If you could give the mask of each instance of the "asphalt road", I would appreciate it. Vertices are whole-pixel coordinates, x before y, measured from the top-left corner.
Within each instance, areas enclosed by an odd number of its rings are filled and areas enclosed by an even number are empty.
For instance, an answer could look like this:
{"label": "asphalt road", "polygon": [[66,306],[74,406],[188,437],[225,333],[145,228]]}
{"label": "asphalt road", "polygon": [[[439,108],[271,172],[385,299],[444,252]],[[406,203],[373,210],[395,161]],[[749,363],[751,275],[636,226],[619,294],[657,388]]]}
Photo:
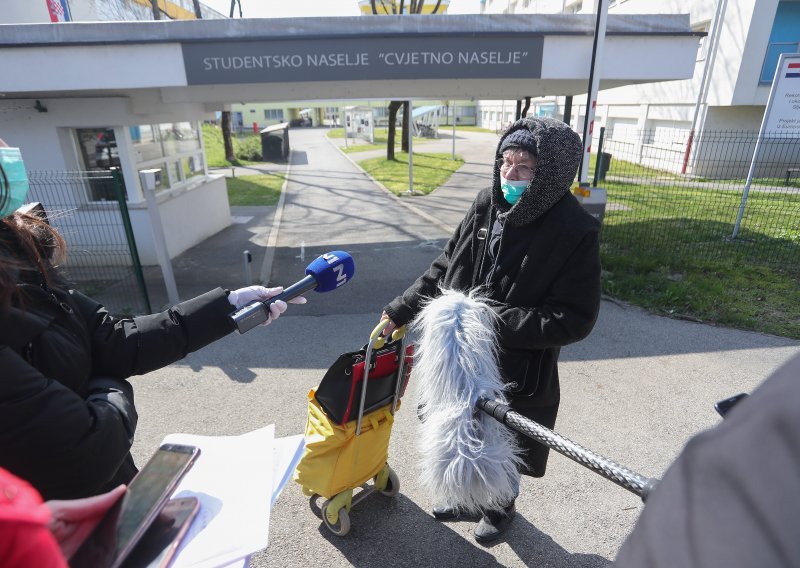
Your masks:
{"label": "asphalt road", "polygon": [[[278,437],[303,433],[306,417],[306,396],[338,354],[361,347],[375,324],[382,306],[410,283],[437,254],[447,235],[435,225],[415,215],[373,184],[323,138],[324,130],[291,131],[294,158],[271,280],[287,284],[302,277],[304,268],[316,254],[335,249],[348,250],[357,261],[354,281],[331,294],[312,294],[306,306],[293,306],[277,323],[241,336],[231,335],[171,366],[133,380],[140,419],[133,455],[141,465],[169,432],[185,432],[210,435],[241,434],[274,422]],[[400,478],[400,494],[391,499],[375,494],[352,509],[352,533],[344,538],[333,536],[314,513],[299,487],[290,481],[272,512],[268,548],[251,559],[254,567],[377,566],[504,566],[593,567],[608,565],[642,508],[637,497],[553,452],[545,478],[523,480],[517,516],[504,541],[486,549],[473,541],[471,522],[440,523],[430,516],[431,500],[417,483],[415,389],[413,378],[393,430],[389,462]],[[597,326],[589,338],[561,351],[562,406],[556,431],[644,475],[659,477],[690,436],[719,422],[712,403],[738,392],[751,390],[788,357],[800,351],[800,341],[662,318],[613,302],[603,302]]]}

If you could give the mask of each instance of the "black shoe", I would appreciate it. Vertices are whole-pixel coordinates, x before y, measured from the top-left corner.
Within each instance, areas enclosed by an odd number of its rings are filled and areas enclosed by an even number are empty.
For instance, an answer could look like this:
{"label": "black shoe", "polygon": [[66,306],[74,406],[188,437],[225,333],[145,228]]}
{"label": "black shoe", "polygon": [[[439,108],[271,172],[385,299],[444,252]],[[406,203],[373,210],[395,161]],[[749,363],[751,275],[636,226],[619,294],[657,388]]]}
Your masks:
{"label": "black shoe", "polygon": [[483,544],[494,542],[500,538],[507,530],[515,515],[515,505],[513,501],[510,505],[499,511],[486,511],[474,531],[474,535],[477,542]]}
{"label": "black shoe", "polygon": [[432,510],[432,513],[435,519],[442,521],[447,520],[452,520],[456,519],[460,516],[460,512],[456,509],[446,504],[435,504]]}

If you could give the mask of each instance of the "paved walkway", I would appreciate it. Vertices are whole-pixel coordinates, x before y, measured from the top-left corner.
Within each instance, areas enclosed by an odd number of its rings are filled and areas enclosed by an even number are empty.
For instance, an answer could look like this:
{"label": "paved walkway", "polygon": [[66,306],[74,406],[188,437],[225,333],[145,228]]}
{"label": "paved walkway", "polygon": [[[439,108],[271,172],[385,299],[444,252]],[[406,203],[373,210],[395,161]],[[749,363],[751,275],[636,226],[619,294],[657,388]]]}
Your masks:
{"label": "paved walkway", "polygon": [[[456,137],[455,154],[461,157],[465,162],[450,178],[445,184],[426,196],[403,196],[402,199],[440,223],[449,232],[453,231],[464,215],[479,191],[491,184],[492,170],[492,161],[499,139],[498,135],[478,132],[457,131]],[[443,153],[452,154],[453,140],[449,131],[439,139],[416,145],[415,152]],[[355,162],[385,155],[385,150],[373,150],[347,154],[348,158]]]}
{"label": "paved walkway", "polygon": [[[457,222],[477,189],[489,180],[483,144],[492,156],[494,145],[476,140],[474,158],[466,143],[459,151],[469,162],[445,186],[426,198],[395,198],[374,184],[313,128],[292,131],[293,158],[271,275],[273,282],[289,283],[302,278],[306,264],[317,254],[333,249],[350,250],[356,261],[356,278],[342,289],[326,294],[311,293],[306,306],[293,306],[279,321],[241,336],[233,334],[175,364],[133,380],[140,419],[133,451],[138,463],[143,463],[167,433],[182,432],[212,435],[236,435],[273,423],[278,437],[303,433],[308,392],[340,353],[357,349],[366,341],[383,304],[405,288],[439,252],[448,232],[402,205],[408,201],[447,222]],[[430,516],[431,499],[419,485],[416,452],[415,384],[412,380],[393,430],[389,462],[401,478],[400,494],[391,500],[374,494],[351,510],[352,533],[344,539],[331,535],[292,481],[279,498],[270,520],[269,548],[251,559],[254,567],[307,568],[311,566],[408,567],[520,566],[597,567],[608,565],[642,508],[637,498],[567,459],[553,453],[543,480],[524,479],[516,518],[505,541],[487,549],[476,544],[471,535],[474,522],[439,523]],[[560,433],[645,475],[659,477],[690,436],[719,422],[711,406],[718,399],[752,389],[787,358],[800,352],[800,341],[662,318],[617,303],[603,302],[598,323],[590,337],[561,351],[562,408],[557,428]],[[268,240],[269,211],[221,233],[176,260],[176,271],[208,287],[237,281],[241,249]]]}

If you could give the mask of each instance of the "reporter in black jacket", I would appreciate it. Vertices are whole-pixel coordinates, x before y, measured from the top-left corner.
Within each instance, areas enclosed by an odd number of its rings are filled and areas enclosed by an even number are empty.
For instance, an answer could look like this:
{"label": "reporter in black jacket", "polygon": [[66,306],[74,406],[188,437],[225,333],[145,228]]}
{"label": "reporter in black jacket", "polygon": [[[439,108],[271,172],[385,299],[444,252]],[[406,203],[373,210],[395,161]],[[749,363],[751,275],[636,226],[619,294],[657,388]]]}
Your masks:
{"label": "reporter in black jacket", "polygon": [[[102,305],[68,286],[54,267],[65,252],[64,239],[39,217],[13,212],[28,190],[5,174],[14,165],[4,160],[0,174],[0,465],[34,485],[46,499],[70,499],[93,495],[130,481],[137,471],[130,452],[137,421],[133,390],[126,378],[161,368],[232,332],[236,328],[228,316],[238,307],[258,298],[265,299],[282,291],[255,286],[231,292],[218,288],[158,314],[125,319],[113,318]],[[286,309],[284,301],[273,304],[270,322]]]}
{"label": "reporter in black jacket", "polygon": [[[441,254],[407,290],[385,307],[383,317],[391,320],[386,332],[415,318],[427,298],[436,297],[440,287],[465,291],[481,287],[498,312],[499,365],[504,378],[509,384],[509,404],[514,410],[549,428],[554,428],[560,397],[557,362],[561,347],[586,337],[596,321],[601,295],[599,249],[599,222],[589,215],[570,192],[580,160],[582,145],[577,134],[561,121],[535,118],[519,120],[511,126],[498,143],[492,186],[480,192]],[[476,528],[475,537],[480,543],[495,540],[505,531],[515,510],[512,502],[504,511],[488,511]],[[525,449],[523,474],[538,477],[544,476],[549,449],[523,436],[518,436],[520,446]],[[444,520],[457,517],[458,512],[443,504],[434,508],[434,517]]]}

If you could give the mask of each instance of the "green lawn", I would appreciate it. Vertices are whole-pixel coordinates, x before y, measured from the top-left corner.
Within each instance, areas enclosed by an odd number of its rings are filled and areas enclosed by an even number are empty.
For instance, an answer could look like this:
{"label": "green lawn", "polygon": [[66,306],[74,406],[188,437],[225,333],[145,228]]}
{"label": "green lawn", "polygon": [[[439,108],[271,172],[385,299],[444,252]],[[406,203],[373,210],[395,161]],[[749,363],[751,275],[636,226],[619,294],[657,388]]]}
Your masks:
{"label": "green lawn", "polygon": [[800,268],[796,262],[800,255],[800,195],[755,192],[750,195],[740,234],[736,240],[730,239],[740,200],[740,192],[672,187],[648,187],[631,183],[605,183],[613,209],[607,210],[601,237],[601,252],[604,271],[604,293],[663,314],[800,339]]}
{"label": "green lawn", "polygon": [[[346,153],[352,153],[380,149],[385,149],[388,141],[388,128],[376,128],[374,131],[374,143],[365,143],[364,139],[348,140],[348,146],[339,148]],[[335,138],[344,139],[344,129],[330,129],[326,135],[330,138]],[[395,146],[398,151],[401,147],[401,141],[402,129],[398,127],[395,131]],[[431,139],[414,136],[412,141],[414,145],[431,141]]]}
{"label": "green lawn", "polygon": [[203,136],[206,153],[206,160],[209,167],[227,167],[233,165],[244,165],[258,163],[261,161],[260,151],[261,153],[260,137],[257,135],[248,135],[241,138],[233,137],[234,152],[238,160],[231,162],[225,159],[223,138],[220,127],[204,123],[202,126]]}
{"label": "green lawn", "polygon": [[[437,153],[428,154],[415,152],[413,156],[414,174],[414,192],[421,194],[427,194],[446,182],[454,172],[463,164],[463,160],[459,157],[455,160],[451,159],[451,154]],[[361,167],[395,194],[401,195],[409,189],[408,169],[408,153],[397,152],[395,161],[389,161],[382,157],[359,161]]]}
{"label": "green lawn", "polygon": [[277,205],[285,178],[285,172],[278,172],[273,174],[250,175],[231,178],[226,178],[230,206],[262,206]]}
{"label": "green lawn", "polygon": [[[634,178],[680,180],[686,179],[682,176],[666,171],[648,167],[635,163],[623,160],[612,155],[611,164],[607,172],[607,176],[613,176],[625,178]],[[593,152],[590,156],[588,180],[593,180],[597,159],[597,154]]]}

